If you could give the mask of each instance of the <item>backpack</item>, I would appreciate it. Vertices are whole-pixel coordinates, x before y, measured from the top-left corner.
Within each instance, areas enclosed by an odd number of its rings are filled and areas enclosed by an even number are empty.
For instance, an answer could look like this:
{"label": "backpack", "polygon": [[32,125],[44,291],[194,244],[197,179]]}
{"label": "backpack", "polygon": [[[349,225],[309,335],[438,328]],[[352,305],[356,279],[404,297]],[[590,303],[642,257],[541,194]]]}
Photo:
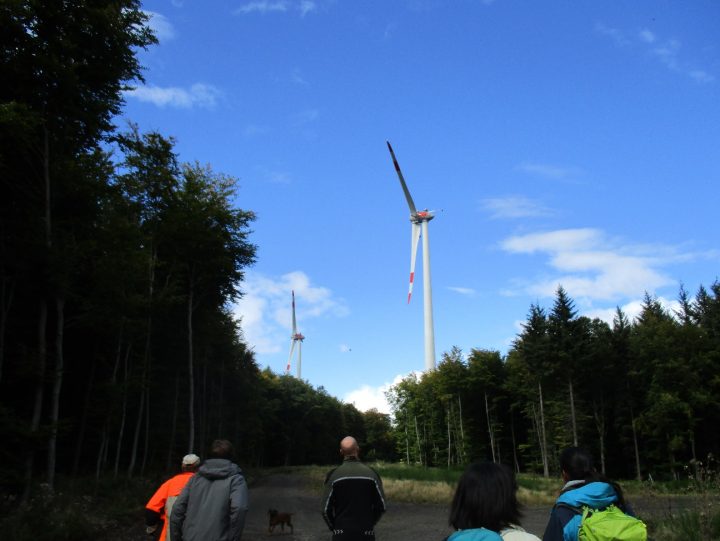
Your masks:
{"label": "backpack", "polygon": [[585,505],[579,508],[569,506],[581,515],[578,536],[578,541],[647,541],[646,524],[639,519],[625,513],[615,505],[611,505],[601,510],[593,509]]}

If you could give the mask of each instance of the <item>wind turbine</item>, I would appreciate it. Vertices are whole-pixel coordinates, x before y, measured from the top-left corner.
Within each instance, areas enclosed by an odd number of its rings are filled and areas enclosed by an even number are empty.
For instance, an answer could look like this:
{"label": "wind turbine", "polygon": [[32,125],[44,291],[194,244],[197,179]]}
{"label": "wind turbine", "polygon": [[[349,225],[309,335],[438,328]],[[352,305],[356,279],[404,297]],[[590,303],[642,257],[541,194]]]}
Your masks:
{"label": "wind turbine", "polygon": [[297,374],[297,378],[301,380],[301,353],[302,343],[305,338],[301,333],[297,331],[295,308],[295,301],[294,290],[292,290],[292,331],[290,352],[286,368],[286,373],[290,373],[291,361],[296,344],[298,345]]}
{"label": "wind turbine", "polygon": [[425,371],[435,369],[435,352],[432,298],[430,260],[430,253],[428,231],[428,222],[434,218],[434,213],[426,209],[422,211],[417,210],[404,179],[390,142],[386,142],[388,147],[406,199],[410,210],[411,232],[411,256],[408,298],[407,302],[410,303],[413,289],[415,265],[420,235],[423,240],[423,286],[424,308],[424,337]]}

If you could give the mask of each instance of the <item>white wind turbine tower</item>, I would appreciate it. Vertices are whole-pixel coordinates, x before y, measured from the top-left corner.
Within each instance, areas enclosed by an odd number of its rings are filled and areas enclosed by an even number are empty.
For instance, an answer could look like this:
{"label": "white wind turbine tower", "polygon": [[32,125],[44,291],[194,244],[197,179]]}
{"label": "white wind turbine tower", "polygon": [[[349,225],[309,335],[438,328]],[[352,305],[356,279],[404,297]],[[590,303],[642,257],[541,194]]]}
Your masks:
{"label": "white wind turbine tower", "polygon": [[286,373],[290,373],[291,361],[296,344],[298,347],[297,370],[297,378],[301,380],[301,355],[302,343],[305,338],[301,333],[297,331],[295,308],[295,302],[294,289],[292,292],[292,331],[290,352],[286,368]]}
{"label": "white wind turbine tower", "polygon": [[424,314],[424,337],[425,371],[435,369],[435,351],[430,262],[430,253],[428,231],[428,222],[434,218],[434,213],[428,210],[417,211],[400,169],[391,145],[387,143],[391,156],[410,210],[411,232],[411,260],[408,299],[409,304],[412,294],[416,259],[419,240],[421,234],[423,239],[423,280]]}

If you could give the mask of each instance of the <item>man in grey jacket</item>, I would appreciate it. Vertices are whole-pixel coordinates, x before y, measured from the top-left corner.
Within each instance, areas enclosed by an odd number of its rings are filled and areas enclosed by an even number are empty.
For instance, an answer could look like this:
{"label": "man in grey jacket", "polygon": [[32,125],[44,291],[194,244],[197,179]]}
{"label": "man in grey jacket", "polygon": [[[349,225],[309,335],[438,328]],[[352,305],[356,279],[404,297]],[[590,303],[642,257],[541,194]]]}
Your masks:
{"label": "man in grey jacket", "polygon": [[170,532],[172,541],[239,541],[245,524],[245,518],[248,508],[248,496],[247,485],[239,467],[231,461],[233,453],[233,446],[228,440],[215,440],[212,444],[208,458],[200,467],[197,473],[190,479],[174,504],[170,519]]}

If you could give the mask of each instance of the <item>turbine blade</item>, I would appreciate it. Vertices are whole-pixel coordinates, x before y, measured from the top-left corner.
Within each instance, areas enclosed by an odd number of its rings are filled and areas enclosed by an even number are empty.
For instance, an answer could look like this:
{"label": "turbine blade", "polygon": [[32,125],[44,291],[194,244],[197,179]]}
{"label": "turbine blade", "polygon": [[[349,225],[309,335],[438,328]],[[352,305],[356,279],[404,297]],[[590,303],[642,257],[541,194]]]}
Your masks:
{"label": "turbine blade", "polygon": [[291,342],[291,346],[287,364],[286,368],[286,372],[289,373],[290,371],[291,361],[295,346],[296,342],[297,341],[293,339]]}
{"label": "turbine blade", "polygon": [[297,332],[296,325],[295,304],[295,301],[294,290],[292,290],[292,333],[294,336]]}
{"label": "turbine blade", "polygon": [[410,272],[409,289],[407,302],[409,305],[411,298],[413,289],[415,268],[417,256],[417,252],[420,238],[421,228],[419,224],[413,222],[412,226],[411,237],[411,257]]}
{"label": "turbine blade", "polygon": [[388,140],[386,142],[389,150],[394,164],[395,169],[397,173],[410,210],[412,215],[416,214],[416,208],[409,191],[396,158],[393,150]]}

